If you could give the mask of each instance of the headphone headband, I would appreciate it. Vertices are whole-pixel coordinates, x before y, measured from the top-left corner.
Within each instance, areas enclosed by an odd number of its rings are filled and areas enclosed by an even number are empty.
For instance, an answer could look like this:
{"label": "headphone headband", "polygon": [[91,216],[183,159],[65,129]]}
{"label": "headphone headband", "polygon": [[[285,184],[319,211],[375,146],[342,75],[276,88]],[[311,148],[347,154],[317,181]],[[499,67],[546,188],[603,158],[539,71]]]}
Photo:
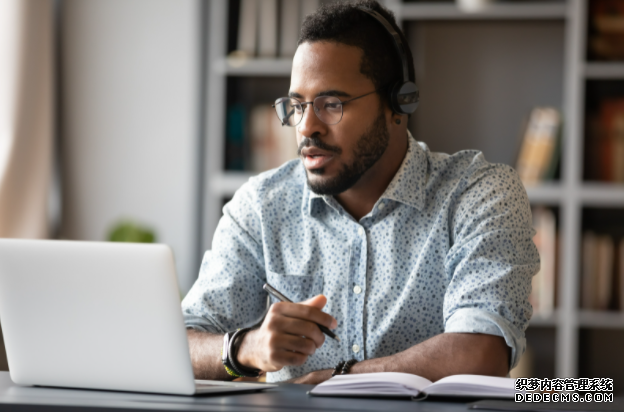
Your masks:
{"label": "headphone headband", "polygon": [[402,40],[400,35],[394,28],[381,14],[376,11],[365,8],[361,6],[357,6],[358,9],[366,13],[382,24],[387,31],[393,38],[395,47],[400,57],[402,64],[403,79],[392,86],[390,92],[390,101],[392,108],[396,113],[403,114],[411,114],[416,110],[419,100],[419,92],[417,86],[409,78],[408,61],[406,48]]}
{"label": "headphone headband", "polygon": [[357,7],[361,10],[370,15],[380,22],[392,36],[394,40],[395,47],[400,57],[402,62],[403,76],[403,82],[410,82],[409,75],[408,64],[406,56],[407,56],[401,37],[392,26],[381,14],[376,11],[368,9],[361,7]]}

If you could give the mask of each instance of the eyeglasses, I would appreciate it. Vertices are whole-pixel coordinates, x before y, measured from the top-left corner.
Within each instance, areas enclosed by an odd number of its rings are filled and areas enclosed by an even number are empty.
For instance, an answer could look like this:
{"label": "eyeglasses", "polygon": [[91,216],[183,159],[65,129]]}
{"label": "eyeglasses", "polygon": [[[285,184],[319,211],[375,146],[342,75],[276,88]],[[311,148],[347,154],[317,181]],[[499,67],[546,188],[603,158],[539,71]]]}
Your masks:
{"label": "eyeglasses", "polygon": [[343,106],[348,103],[374,93],[378,90],[344,101],[340,101],[336,96],[317,96],[314,101],[306,102],[302,102],[295,98],[289,97],[284,97],[277,99],[272,107],[276,109],[277,115],[283,126],[288,126],[293,127],[298,125],[303,118],[306,105],[311,104],[317,117],[323,122],[329,125],[335,125],[341,121],[343,114]]}

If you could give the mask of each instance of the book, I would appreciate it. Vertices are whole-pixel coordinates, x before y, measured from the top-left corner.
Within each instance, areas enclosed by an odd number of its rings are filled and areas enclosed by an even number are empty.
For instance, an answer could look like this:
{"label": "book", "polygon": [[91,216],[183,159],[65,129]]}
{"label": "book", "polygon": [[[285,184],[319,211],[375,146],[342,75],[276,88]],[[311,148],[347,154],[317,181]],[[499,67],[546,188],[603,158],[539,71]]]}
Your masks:
{"label": "book", "polygon": [[477,375],[455,375],[443,378],[434,383],[427,379],[413,374],[392,372],[339,375],[335,376],[313,388],[310,394],[317,396],[387,397],[406,397],[419,398],[429,396],[489,398],[513,398],[515,393],[514,384],[515,379]]}
{"label": "book", "polygon": [[246,110],[243,104],[234,104],[227,108],[226,134],[225,149],[226,158],[225,165],[226,170],[237,170],[241,171],[245,169],[245,138]]}
{"label": "book", "polygon": [[279,57],[293,57],[296,51],[300,27],[300,2],[297,0],[281,0],[280,27],[280,32]]}
{"label": "book", "polygon": [[533,222],[533,226],[536,230],[536,234],[533,239],[540,256],[540,271],[532,278],[532,289],[529,300],[533,307],[533,315],[549,316],[554,311],[555,295],[556,257],[556,219],[552,210],[544,207],[537,207],[532,210]]}
{"label": "book", "polygon": [[258,55],[261,57],[274,58],[277,54],[277,30],[278,26],[277,21],[278,17],[277,0],[259,0],[259,20]]}
{"label": "book", "polygon": [[617,299],[619,307],[619,310],[624,312],[624,239],[621,239],[618,246],[617,257],[618,255],[618,265],[617,287]]}
{"label": "book", "polygon": [[601,146],[602,140],[600,124],[600,116],[596,113],[587,113],[585,121],[584,158],[585,156],[583,169],[586,180],[596,180],[594,181],[604,180],[602,175],[601,154]]}
{"label": "book", "polygon": [[256,42],[258,35],[258,0],[242,0],[240,5],[239,24],[238,29],[237,50],[249,58],[254,56],[256,52]]}
{"label": "book", "polygon": [[268,105],[259,105],[252,108],[250,116],[251,158],[249,169],[256,172],[260,172],[275,168],[287,161],[297,157],[296,129],[292,127],[282,126],[275,113],[274,109]]}
{"label": "book", "polygon": [[603,60],[619,60],[624,59],[624,2],[620,0],[594,0],[589,3],[590,7],[589,13],[590,17],[590,37],[588,43],[588,52],[590,59]]}
{"label": "book", "polygon": [[522,181],[526,186],[534,185],[543,181],[549,174],[553,174],[554,169],[553,164],[558,162],[559,149],[558,151],[560,122],[561,117],[558,111],[551,107],[536,107],[531,112],[522,143],[517,162],[516,169]]}
{"label": "book", "polygon": [[613,282],[614,260],[614,242],[611,236],[606,235],[602,235],[597,238],[596,254],[597,254],[596,260],[595,279],[595,301],[594,309],[601,310],[607,310],[610,302]]}
{"label": "book", "polygon": [[620,98],[616,99],[607,99],[602,101],[600,107],[600,127],[599,132],[601,136],[601,174],[602,180],[612,182],[624,182],[624,99]]}
{"label": "book", "polygon": [[583,234],[582,243],[582,277],[581,282],[582,286],[581,295],[581,307],[584,309],[594,309],[596,301],[596,292],[594,276],[597,258],[596,247],[597,249],[597,240],[596,236],[593,232],[589,231]]}
{"label": "book", "polygon": [[614,239],[609,235],[599,235],[589,231],[584,233],[583,238],[583,251],[581,305],[582,309],[593,310],[606,310],[610,308],[614,289],[614,273],[616,272],[615,245]]}

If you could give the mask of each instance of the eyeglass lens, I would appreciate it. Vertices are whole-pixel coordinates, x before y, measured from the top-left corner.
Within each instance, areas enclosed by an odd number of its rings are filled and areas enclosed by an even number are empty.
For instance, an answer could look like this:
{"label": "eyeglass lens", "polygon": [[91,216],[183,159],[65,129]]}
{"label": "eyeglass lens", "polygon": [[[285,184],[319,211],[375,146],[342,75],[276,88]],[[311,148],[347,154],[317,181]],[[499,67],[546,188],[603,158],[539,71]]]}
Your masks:
{"label": "eyeglass lens", "polygon": [[[329,125],[337,124],[341,120],[343,112],[342,109],[342,103],[337,97],[331,96],[317,96],[312,103],[315,114],[320,120]],[[305,110],[304,106],[311,103],[303,103],[294,98],[283,97],[276,100],[275,107],[278,117],[284,126],[296,126],[301,122]]]}

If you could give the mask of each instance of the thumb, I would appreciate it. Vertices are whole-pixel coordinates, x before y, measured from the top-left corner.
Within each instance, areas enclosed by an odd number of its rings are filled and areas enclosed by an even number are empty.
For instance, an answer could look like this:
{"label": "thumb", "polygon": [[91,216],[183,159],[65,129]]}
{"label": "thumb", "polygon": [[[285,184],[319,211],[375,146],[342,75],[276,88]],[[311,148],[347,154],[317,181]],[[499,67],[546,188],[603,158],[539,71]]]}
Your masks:
{"label": "thumb", "polygon": [[327,298],[323,295],[317,295],[313,297],[300,303],[300,304],[314,307],[320,310],[324,307],[327,302]]}

